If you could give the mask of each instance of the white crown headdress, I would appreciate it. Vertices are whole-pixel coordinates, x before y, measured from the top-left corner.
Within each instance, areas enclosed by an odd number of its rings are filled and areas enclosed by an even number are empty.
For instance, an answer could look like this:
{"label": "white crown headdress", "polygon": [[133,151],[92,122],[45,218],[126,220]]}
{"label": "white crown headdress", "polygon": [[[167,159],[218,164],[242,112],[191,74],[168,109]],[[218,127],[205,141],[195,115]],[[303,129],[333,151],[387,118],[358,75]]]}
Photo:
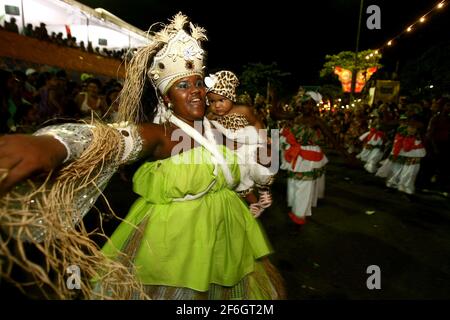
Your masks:
{"label": "white crown headdress", "polygon": [[[170,87],[178,80],[186,76],[197,75],[203,76],[204,62],[205,51],[200,47],[200,42],[207,39],[204,29],[189,23],[190,29],[190,35],[184,28],[188,22],[188,18],[181,13],[177,13],[173,18],[168,25],[164,25],[163,29],[157,32],[149,32],[152,42],[145,47],[139,49],[133,57],[127,69],[127,78],[125,82],[119,108],[119,120],[124,121],[141,122],[144,117],[140,100],[141,98],[146,78],[148,77],[155,88],[162,94],[166,94]],[[147,63],[153,55],[153,61],[149,68]],[[160,96],[160,104],[159,109],[163,108],[162,100]],[[157,113],[161,113],[160,109]]]}
{"label": "white crown headdress", "polygon": [[[164,95],[170,87],[176,80],[189,75],[203,75],[203,65],[204,51],[199,45],[197,40],[181,28],[174,36],[170,38],[165,47],[156,55],[152,64],[149,70],[148,75],[155,85],[159,90]],[[191,23],[191,28],[193,27]]]}

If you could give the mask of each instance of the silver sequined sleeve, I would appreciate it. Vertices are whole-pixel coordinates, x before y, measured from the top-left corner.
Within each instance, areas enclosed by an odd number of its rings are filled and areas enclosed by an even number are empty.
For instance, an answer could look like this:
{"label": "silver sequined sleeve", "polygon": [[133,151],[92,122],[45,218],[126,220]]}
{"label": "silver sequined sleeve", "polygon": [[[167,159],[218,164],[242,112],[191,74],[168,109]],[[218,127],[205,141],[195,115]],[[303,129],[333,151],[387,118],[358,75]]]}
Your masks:
{"label": "silver sequined sleeve", "polygon": [[34,134],[39,136],[44,135],[49,135],[56,139],[63,144],[67,152],[67,156],[64,163],[71,161],[80,157],[82,153],[86,150],[92,140],[93,136],[92,131],[93,126],[85,124],[67,123],[69,124],[56,125],[45,127],[35,132]]}
{"label": "silver sequined sleeve", "polygon": [[[71,221],[67,223],[73,226],[79,222],[91,209],[111,178],[120,166],[135,161],[138,157],[142,149],[142,141],[137,127],[133,125],[129,125],[124,122],[119,124],[111,124],[110,126],[119,132],[122,141],[117,146],[117,154],[120,155],[114,162],[109,162],[101,168],[101,170],[91,183],[75,192],[72,203],[68,204],[72,207],[71,211]],[[68,163],[77,159],[87,150],[94,137],[93,132],[94,126],[85,124],[64,124],[46,127],[38,131],[33,135],[50,135],[62,143],[65,147],[67,151],[67,157],[64,162]],[[46,234],[46,229],[38,215],[36,215],[36,222],[30,225],[31,239],[27,237],[20,237],[26,241],[35,241],[40,242],[45,240]],[[26,194],[30,192],[24,184],[23,191]],[[30,204],[39,201],[39,199],[30,199]],[[36,194],[34,197],[40,197],[45,195]]]}
{"label": "silver sequined sleeve", "polygon": [[[86,149],[87,149],[93,138],[93,125],[72,123],[67,123],[67,124],[48,126],[41,129],[35,132],[34,135],[49,135],[56,139],[63,144],[67,152],[67,156],[63,163],[69,162],[79,158]],[[136,126],[125,123],[117,123],[113,124],[110,124],[110,126],[120,132],[123,142],[123,150],[119,150],[117,151],[124,154],[116,165],[120,165],[130,163],[137,159],[142,148],[142,140]]]}

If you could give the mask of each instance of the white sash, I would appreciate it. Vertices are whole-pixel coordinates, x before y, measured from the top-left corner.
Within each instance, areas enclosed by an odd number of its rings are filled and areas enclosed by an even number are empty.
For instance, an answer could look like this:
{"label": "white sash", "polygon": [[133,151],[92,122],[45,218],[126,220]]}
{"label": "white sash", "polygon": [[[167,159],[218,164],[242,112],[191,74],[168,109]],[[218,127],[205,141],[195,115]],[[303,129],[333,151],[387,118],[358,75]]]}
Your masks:
{"label": "white sash", "polygon": [[234,184],[234,180],[231,172],[222,154],[218,148],[212,132],[211,125],[209,121],[205,116],[203,119],[203,123],[205,131],[206,138],[204,137],[197,131],[192,127],[172,114],[168,120],[174,124],[182,130],[211,153],[216,163],[220,165],[226,181],[229,187],[232,188]]}

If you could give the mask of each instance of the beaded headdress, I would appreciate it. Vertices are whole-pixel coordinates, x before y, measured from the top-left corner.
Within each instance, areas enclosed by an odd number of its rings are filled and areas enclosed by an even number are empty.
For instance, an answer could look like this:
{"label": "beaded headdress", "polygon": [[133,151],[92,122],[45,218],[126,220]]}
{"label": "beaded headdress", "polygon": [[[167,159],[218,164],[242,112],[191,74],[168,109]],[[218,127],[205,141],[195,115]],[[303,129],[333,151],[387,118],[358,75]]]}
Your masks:
{"label": "beaded headdress", "polygon": [[[198,33],[194,33],[195,27],[190,23],[192,36],[182,29],[174,29],[178,31],[175,34],[169,35],[169,39],[163,49],[158,52],[154,58],[153,62],[148,71],[148,75],[160,92],[164,95],[175,81],[183,77],[193,75],[203,75],[203,66],[204,50],[200,47],[199,42]],[[179,28],[183,27],[185,21],[178,23]],[[185,18],[180,16],[180,19]]]}
{"label": "beaded headdress", "polygon": [[[181,13],[177,13],[170,21],[169,25],[163,25],[162,30],[156,32],[149,30],[150,44],[139,49],[134,55],[126,69],[127,69],[126,77],[120,100],[119,111],[119,121],[129,121],[137,123],[142,122],[145,116],[140,102],[145,84],[148,78],[156,91],[159,100],[158,109],[159,115],[165,107],[161,95],[166,94],[170,87],[178,80],[184,77],[194,75],[203,75],[204,50],[200,46],[200,41],[207,40],[204,29],[189,23],[190,32],[186,31],[185,27],[188,23],[188,18]],[[149,66],[149,59],[154,59]]]}

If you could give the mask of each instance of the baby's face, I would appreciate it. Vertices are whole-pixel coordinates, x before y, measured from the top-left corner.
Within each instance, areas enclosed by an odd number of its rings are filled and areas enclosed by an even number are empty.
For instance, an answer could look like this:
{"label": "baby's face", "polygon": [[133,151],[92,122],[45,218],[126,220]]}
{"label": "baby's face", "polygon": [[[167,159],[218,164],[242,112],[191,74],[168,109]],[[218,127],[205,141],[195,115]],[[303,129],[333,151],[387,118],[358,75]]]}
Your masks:
{"label": "baby's face", "polygon": [[223,116],[229,113],[233,107],[233,102],[227,98],[223,96],[211,92],[207,94],[207,96],[208,102],[211,109],[211,112],[219,116]]}

